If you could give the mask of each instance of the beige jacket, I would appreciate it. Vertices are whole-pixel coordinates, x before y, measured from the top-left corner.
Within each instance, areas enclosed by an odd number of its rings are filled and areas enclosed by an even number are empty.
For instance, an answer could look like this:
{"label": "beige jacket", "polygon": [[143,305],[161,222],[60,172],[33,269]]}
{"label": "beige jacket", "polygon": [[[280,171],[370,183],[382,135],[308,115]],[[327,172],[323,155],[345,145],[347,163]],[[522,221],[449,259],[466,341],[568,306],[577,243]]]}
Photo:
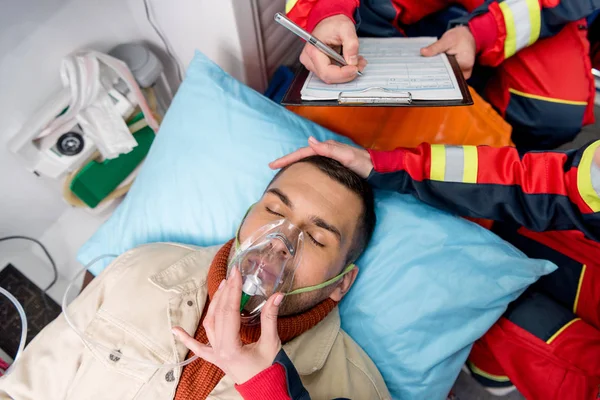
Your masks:
{"label": "beige jacket", "polygon": [[[163,363],[175,363],[184,359],[188,350],[174,340],[170,328],[181,325],[188,333],[196,331],[207,296],[206,278],[211,261],[219,248],[195,248],[173,244],[152,244],[139,247],[117,258],[69,307],[69,316],[85,335],[111,349],[119,350],[124,356]],[[163,369],[131,363],[127,358],[118,359],[94,346],[88,347],[68,325],[62,314],[30,343],[8,376],[0,379],[0,399],[31,400],[85,400],[90,399],[125,400],[133,399],[154,400],[173,400],[182,369]],[[337,307],[317,326],[285,345],[284,349],[296,367],[306,388],[314,399],[332,399],[338,397],[357,399],[386,399],[391,398],[382,378],[372,361],[340,327],[340,317]],[[225,376],[214,389],[208,399],[240,399],[232,380]]]}

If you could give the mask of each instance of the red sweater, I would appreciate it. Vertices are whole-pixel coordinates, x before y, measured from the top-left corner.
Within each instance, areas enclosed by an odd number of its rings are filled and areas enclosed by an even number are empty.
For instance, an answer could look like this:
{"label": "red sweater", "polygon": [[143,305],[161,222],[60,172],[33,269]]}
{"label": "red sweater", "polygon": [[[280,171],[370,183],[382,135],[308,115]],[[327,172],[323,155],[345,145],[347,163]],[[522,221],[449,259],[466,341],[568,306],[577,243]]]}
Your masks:
{"label": "red sweater", "polygon": [[300,377],[291,361],[283,349],[281,349],[275,359],[272,366],[264,370],[243,384],[234,386],[236,389],[245,400],[310,400],[310,396],[302,384]]}
{"label": "red sweater", "polygon": [[273,364],[272,366],[258,374],[248,381],[240,385],[234,387],[245,400],[290,400],[291,398],[289,394],[286,379],[286,373],[284,367],[280,364]]}

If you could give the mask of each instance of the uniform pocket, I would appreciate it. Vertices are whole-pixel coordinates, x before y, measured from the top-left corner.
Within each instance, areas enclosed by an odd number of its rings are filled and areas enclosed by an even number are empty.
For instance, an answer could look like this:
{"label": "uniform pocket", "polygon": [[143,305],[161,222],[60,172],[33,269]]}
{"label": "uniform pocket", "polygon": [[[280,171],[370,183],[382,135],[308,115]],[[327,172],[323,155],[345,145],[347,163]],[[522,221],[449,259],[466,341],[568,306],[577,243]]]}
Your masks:
{"label": "uniform pocket", "polygon": [[[160,364],[169,362],[156,352],[148,341],[128,329],[126,325],[111,319],[109,314],[100,310],[85,330],[84,335],[91,343],[86,343],[86,349],[83,354],[81,364],[69,390],[66,400],[101,399],[134,399],[139,392],[157,372],[158,368],[154,366],[141,364],[131,360],[141,360],[153,363]],[[120,354],[120,357],[111,354],[108,349]]]}

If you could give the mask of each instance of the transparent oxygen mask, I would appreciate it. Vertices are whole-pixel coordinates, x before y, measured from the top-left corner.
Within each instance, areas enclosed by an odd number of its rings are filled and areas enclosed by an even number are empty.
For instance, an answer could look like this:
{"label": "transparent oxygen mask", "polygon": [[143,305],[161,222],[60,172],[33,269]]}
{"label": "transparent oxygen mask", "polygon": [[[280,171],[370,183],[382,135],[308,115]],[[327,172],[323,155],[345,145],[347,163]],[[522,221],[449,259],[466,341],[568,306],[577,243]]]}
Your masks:
{"label": "transparent oxygen mask", "polygon": [[236,248],[234,256],[229,266],[228,277],[234,267],[240,270],[242,278],[242,297],[240,307],[243,323],[257,322],[262,308],[270,296],[278,292],[285,294],[291,290],[296,269],[300,263],[303,245],[303,234],[301,230],[287,220],[279,220],[261,228]]}

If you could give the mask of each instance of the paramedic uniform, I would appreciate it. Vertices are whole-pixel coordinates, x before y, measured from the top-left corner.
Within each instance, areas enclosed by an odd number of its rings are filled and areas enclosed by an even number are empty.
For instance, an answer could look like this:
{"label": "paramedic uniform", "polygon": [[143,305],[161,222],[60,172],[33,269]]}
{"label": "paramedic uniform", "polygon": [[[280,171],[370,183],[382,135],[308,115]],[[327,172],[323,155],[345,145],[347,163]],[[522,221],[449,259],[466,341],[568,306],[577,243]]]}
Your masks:
{"label": "paramedic uniform", "polygon": [[[572,140],[582,126],[594,122],[593,108],[595,89],[591,69],[586,17],[600,6],[599,1],[581,0],[510,0],[503,1],[462,0],[456,1],[468,11],[467,15],[450,22],[450,26],[467,24],[475,39],[479,65],[494,67],[494,71],[484,87],[482,94],[513,127],[513,142],[521,149],[550,149]],[[300,0],[287,0],[286,10],[289,17],[310,32],[322,19],[339,14],[344,14],[356,22],[359,36],[391,37],[404,35],[409,28],[425,17],[447,8],[448,2],[443,0]]]}
{"label": "paramedic uniform", "polygon": [[431,205],[468,217],[491,219],[495,221],[492,230],[531,257],[548,259],[559,267],[556,271],[543,277],[508,307],[504,315],[474,346],[467,365],[477,380],[490,387],[506,387],[514,384],[527,399],[597,399],[600,394],[600,170],[593,160],[595,151],[600,148],[600,140],[577,150],[562,152],[531,152],[521,155],[513,147],[495,148],[483,146],[450,146],[423,144],[415,149],[397,149],[393,151],[369,151],[374,167],[368,179],[374,187],[408,193]]}

